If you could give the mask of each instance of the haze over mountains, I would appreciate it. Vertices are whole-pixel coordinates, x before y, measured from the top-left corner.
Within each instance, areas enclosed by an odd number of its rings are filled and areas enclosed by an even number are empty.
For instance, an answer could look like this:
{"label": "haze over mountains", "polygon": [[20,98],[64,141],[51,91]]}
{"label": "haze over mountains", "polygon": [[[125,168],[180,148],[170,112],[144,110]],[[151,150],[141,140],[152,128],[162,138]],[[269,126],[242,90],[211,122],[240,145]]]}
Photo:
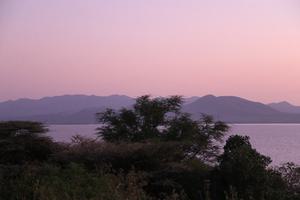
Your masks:
{"label": "haze over mountains", "polygon": [[296,106],[289,103],[290,102],[282,101],[284,102],[274,103],[269,104],[269,106],[276,110],[283,112],[292,113],[294,113],[299,114],[300,112],[300,106]]}
{"label": "haze over mountains", "polygon": [[[130,107],[135,101],[135,99],[124,95],[100,96],[74,95],[66,95],[62,96],[48,97],[37,100],[27,99],[21,99],[14,101],[8,101],[0,103],[0,121],[13,120],[30,120],[39,121],[52,124],[90,124],[96,122],[95,114],[99,112],[103,111],[107,108],[111,108],[118,109],[122,107]],[[262,103],[250,101],[239,97],[229,96],[225,96],[217,97],[212,95],[208,95],[203,97],[194,97],[186,98],[183,110],[192,114],[195,118],[199,118],[203,114],[213,115],[217,120],[221,120],[230,123],[300,123],[300,107],[291,105],[287,102],[274,103],[266,105]]]}
{"label": "haze over mountains", "polygon": [[25,99],[21,99],[14,101],[7,101],[0,104],[0,120],[31,120],[40,121],[48,123],[55,123],[59,124],[72,123],[95,123],[95,114],[104,110],[107,108],[115,108],[117,109],[131,105],[134,103],[134,99],[123,95],[103,96],[72,95],[65,95],[63,96],[46,97],[38,100]]}

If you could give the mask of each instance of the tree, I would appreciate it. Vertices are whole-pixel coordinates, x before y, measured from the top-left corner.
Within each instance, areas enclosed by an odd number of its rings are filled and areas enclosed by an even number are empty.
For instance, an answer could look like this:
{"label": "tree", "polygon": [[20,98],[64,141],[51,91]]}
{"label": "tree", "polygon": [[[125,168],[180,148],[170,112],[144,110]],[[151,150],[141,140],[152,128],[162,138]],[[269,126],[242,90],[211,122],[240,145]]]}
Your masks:
{"label": "tree", "polygon": [[271,162],[270,158],[260,154],[251,146],[248,136],[240,136],[236,135],[232,136],[228,139],[224,148],[224,153],[219,157],[220,165],[219,164],[220,171],[220,175],[223,179],[224,189],[229,192],[230,188],[235,188],[239,198],[247,200],[252,198],[258,200],[265,199],[265,195],[267,191],[268,179],[269,174],[267,168],[267,167]]}
{"label": "tree", "polygon": [[102,125],[98,130],[98,135],[106,141],[115,143],[126,142],[139,142],[160,141],[177,142],[177,148],[182,148],[186,153],[186,158],[196,158],[194,157],[210,158],[217,153],[218,147],[215,141],[220,141],[228,130],[228,126],[222,122],[215,122],[212,117],[206,116],[204,115],[202,119],[198,121],[192,119],[191,115],[186,113],[181,112],[183,101],[180,96],[173,96],[169,98],[150,98],[150,96],[144,96],[137,98],[136,102],[131,109],[125,108],[118,111],[110,109],[98,114],[99,121]]}
{"label": "tree", "polygon": [[[124,150],[115,155],[126,155],[126,151],[130,153],[123,159],[118,158],[116,163],[125,163],[137,169],[141,169],[146,170],[150,178],[147,191],[154,195],[162,192],[170,195],[174,189],[178,194],[182,191],[187,192],[188,197],[192,199],[198,199],[205,190],[205,180],[209,175],[210,163],[214,161],[219,152],[218,141],[221,141],[229,127],[224,122],[214,121],[212,117],[205,115],[199,120],[194,120],[190,114],[181,111],[183,101],[181,97],[175,96],[168,98],[152,98],[149,96],[142,96],[137,99],[135,104],[130,108],[125,108],[118,110],[109,109],[102,113],[97,114],[102,127],[98,128],[98,136],[108,143],[112,143],[119,147],[125,147]],[[132,151],[138,147],[137,151]]]}
{"label": "tree", "polygon": [[98,114],[100,123],[104,125],[99,129],[99,135],[105,140],[111,142],[117,142],[122,141],[133,142],[144,141],[148,139],[156,138],[161,136],[161,132],[160,128],[166,124],[167,118],[167,114],[169,115],[177,113],[181,107],[182,102],[182,98],[178,96],[174,96],[169,98],[162,98],[150,99],[150,96],[142,96],[136,100],[136,102],[132,109],[124,108],[117,112],[116,110],[109,109],[102,113]]}
{"label": "tree", "polygon": [[277,169],[283,179],[287,185],[288,193],[290,197],[290,199],[300,199],[299,197],[300,195],[300,166],[297,165],[293,163],[285,163]]}
{"label": "tree", "polygon": [[49,130],[42,124],[37,122],[17,121],[11,121],[7,122],[0,122],[0,163],[3,164],[7,163],[14,164],[21,164],[25,162],[33,161],[37,160],[40,161],[45,160],[49,157],[52,152],[53,148],[53,143],[51,139],[44,134]]}

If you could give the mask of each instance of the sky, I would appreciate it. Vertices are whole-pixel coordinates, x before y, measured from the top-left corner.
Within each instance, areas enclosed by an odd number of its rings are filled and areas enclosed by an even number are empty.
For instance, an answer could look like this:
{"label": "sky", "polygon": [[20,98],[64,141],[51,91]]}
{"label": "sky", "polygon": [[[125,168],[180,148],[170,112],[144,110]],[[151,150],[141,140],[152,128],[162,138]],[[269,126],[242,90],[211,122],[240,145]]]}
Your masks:
{"label": "sky", "polygon": [[129,0],[0,0],[0,101],[21,98],[40,98],[46,96],[69,94],[89,94],[99,95],[122,94],[133,96],[148,94],[156,96],[178,95],[191,96],[202,96],[207,94],[240,96],[249,99],[267,103],[285,100],[300,106],[300,0]]}

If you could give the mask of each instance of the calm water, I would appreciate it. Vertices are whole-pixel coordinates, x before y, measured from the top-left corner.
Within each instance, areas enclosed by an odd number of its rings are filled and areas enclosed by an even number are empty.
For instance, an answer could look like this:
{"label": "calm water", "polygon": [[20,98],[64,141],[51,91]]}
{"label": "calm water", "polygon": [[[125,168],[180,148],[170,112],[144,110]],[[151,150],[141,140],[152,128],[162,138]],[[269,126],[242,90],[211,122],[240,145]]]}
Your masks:
{"label": "calm water", "polygon": [[[231,125],[231,129],[229,135],[236,134],[242,135],[246,135],[250,136],[252,145],[260,152],[271,157],[274,165],[277,165],[284,162],[289,162],[291,161],[300,164],[300,124],[241,124],[237,125]],[[49,127],[50,131],[49,135],[56,141],[62,141],[66,142],[70,141],[71,137],[75,135],[81,135],[89,137],[96,137],[95,130],[99,125],[50,125]]]}

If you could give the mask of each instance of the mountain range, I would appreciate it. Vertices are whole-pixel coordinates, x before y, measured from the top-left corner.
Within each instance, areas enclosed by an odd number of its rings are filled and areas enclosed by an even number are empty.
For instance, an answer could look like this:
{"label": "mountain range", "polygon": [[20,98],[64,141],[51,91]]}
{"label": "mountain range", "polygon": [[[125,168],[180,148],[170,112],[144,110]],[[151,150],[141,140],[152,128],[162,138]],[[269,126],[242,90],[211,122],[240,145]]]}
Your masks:
{"label": "mountain range", "polygon": [[[72,95],[48,97],[36,100],[32,99],[21,99],[13,101],[8,101],[0,103],[0,121],[15,120],[28,120],[39,121],[51,124],[89,124],[96,123],[96,113],[103,111],[107,108],[119,109],[123,107],[128,107],[134,104],[135,100],[134,98],[123,95],[102,96]],[[185,102],[183,106],[183,111],[191,114],[195,118],[199,118],[203,114],[213,115],[215,119],[224,121],[228,123],[300,123],[300,107],[291,104],[287,102],[283,102],[267,104],[252,101],[238,97],[232,96],[222,96],[218,97],[211,95],[200,97],[196,97],[184,98]]]}

